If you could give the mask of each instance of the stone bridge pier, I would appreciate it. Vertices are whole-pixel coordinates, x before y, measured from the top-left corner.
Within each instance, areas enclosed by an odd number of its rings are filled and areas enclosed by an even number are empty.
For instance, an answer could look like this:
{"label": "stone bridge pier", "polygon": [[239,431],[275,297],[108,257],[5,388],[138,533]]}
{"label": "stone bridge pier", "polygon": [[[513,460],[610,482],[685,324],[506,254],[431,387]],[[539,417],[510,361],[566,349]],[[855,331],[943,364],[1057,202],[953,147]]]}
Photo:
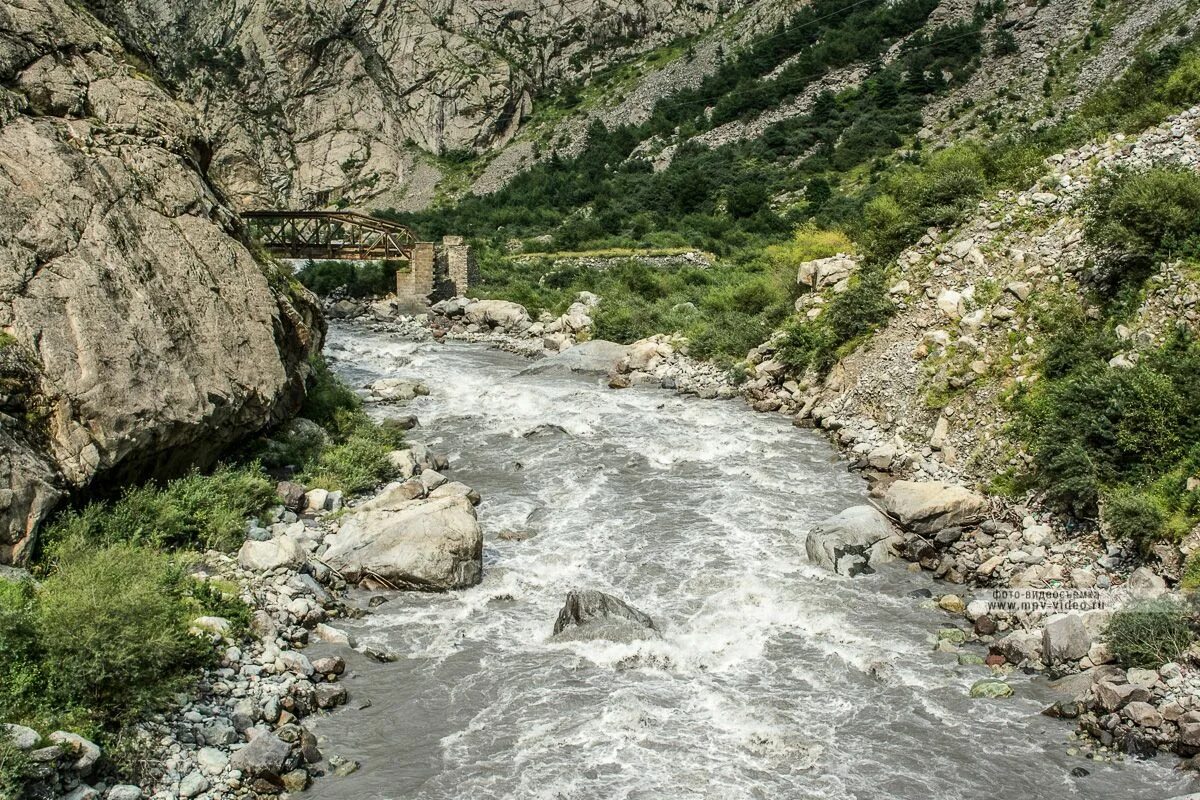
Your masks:
{"label": "stone bridge pier", "polygon": [[431,242],[418,242],[413,245],[409,271],[397,272],[396,298],[406,304],[421,304],[457,296],[464,296],[479,279],[478,268],[472,249],[461,236],[446,236],[440,244]]}

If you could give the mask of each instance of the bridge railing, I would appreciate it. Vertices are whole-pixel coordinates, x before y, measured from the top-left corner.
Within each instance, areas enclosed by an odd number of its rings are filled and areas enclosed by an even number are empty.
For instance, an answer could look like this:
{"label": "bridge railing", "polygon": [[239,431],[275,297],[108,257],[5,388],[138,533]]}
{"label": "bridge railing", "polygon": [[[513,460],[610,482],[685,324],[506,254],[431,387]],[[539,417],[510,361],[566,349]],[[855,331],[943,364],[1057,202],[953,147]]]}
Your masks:
{"label": "bridge railing", "polygon": [[294,211],[254,210],[241,213],[252,234],[272,254],[285,258],[370,260],[391,259],[411,259],[416,236],[405,226],[354,212],[338,211]]}

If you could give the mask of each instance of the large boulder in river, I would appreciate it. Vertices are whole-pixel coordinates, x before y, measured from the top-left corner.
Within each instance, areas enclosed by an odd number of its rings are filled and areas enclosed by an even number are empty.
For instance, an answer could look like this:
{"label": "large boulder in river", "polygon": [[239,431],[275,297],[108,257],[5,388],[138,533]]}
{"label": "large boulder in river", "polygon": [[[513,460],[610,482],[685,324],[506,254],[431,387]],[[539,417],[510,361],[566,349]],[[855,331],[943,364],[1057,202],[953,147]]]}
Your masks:
{"label": "large boulder in river", "polygon": [[873,506],[854,506],[817,525],[809,532],[805,545],[807,555],[810,561],[825,568],[850,577],[860,574],[870,574],[878,566],[894,558],[890,544],[899,539],[887,517]]}
{"label": "large boulder in river", "polygon": [[522,374],[531,374],[554,370],[606,375],[614,371],[629,353],[629,346],[597,339],[581,343],[555,355],[545,358],[522,371]]}
{"label": "large boulder in river", "polygon": [[467,322],[478,325],[491,328],[499,328],[506,331],[521,331],[531,326],[532,322],[526,309],[518,303],[500,300],[481,300],[469,304],[464,311]]}
{"label": "large boulder in river", "polygon": [[81,489],[96,479],[115,482],[146,476],[168,477],[216,460],[230,444],[285,418],[301,401],[310,354],[320,349],[324,329],[314,297],[248,248],[243,225],[204,172],[211,150],[192,109],[170,97],[163,85],[135,68],[115,37],[79,4],[60,0],[0,3],[0,295],[0,354],[17,354],[23,365],[14,388],[6,368],[0,410],[10,419],[35,419],[35,425],[4,425],[0,435],[0,561],[24,559],[31,547],[31,532],[45,519],[63,490]]}
{"label": "large boulder in river", "polygon": [[621,642],[627,642],[645,638],[656,638],[661,635],[651,617],[613,596],[594,590],[570,591],[554,625],[553,635],[560,640],[593,640],[600,639]]}
{"label": "large boulder in river", "polygon": [[919,534],[931,534],[946,528],[967,525],[981,521],[986,515],[989,507],[986,498],[961,486],[935,481],[920,482],[910,481],[895,481],[888,489],[883,501],[885,509],[909,529]]}
{"label": "large boulder in river", "polygon": [[353,583],[368,578],[385,582],[396,588],[426,591],[442,591],[465,588],[478,584],[482,577],[482,534],[472,503],[467,497],[456,495],[425,500],[415,499],[401,486],[354,509],[344,520],[338,533],[326,539],[329,545],[323,560]]}

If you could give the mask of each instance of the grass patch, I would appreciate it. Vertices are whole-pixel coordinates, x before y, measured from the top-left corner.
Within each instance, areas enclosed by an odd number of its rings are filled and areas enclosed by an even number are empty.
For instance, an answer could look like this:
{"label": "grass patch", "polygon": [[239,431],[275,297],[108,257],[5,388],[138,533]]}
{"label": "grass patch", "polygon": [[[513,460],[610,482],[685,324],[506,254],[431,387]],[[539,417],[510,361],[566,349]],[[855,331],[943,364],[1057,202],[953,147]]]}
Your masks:
{"label": "grass patch", "polygon": [[188,589],[192,583],[169,557],[148,547],[124,542],[98,547],[81,542],[78,546],[62,553],[52,573],[36,588],[29,582],[17,584],[0,582],[0,668],[7,677],[0,688],[0,719],[21,722],[41,731],[63,726],[90,736],[108,734],[166,700],[212,655],[207,643],[188,634],[188,621],[205,609],[192,599]]}
{"label": "grass patch", "polygon": [[352,412],[339,417],[337,424],[337,434],[329,445],[322,448],[300,473],[299,478],[307,487],[341,491],[346,494],[354,494],[370,490],[394,477],[397,471],[388,458],[388,453],[402,446],[404,442],[404,432],[398,428],[378,425],[361,412]]}

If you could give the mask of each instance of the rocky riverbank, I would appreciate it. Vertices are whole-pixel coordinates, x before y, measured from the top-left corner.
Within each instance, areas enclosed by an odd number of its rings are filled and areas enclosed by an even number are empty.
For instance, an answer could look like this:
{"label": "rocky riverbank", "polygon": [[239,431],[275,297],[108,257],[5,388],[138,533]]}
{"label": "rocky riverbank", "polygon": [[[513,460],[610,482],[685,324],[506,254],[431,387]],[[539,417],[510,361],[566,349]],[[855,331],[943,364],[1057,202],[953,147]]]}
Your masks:
{"label": "rocky riverbank", "polygon": [[[438,591],[478,584],[482,570],[482,535],[473,511],[479,494],[441,474],[449,465],[445,457],[415,443],[389,454],[399,478],[372,497],[344,500],[341,494],[285,481],[277,485],[279,504],[264,518],[248,519],[246,540],[236,555],[210,550],[190,570],[194,577],[237,592],[251,614],[245,630],[234,620],[211,616],[194,619],[191,631],[214,648],[214,663],[170,711],[154,715],[126,732],[117,753],[104,754],[97,744],[61,730],[46,737],[21,726],[5,726],[13,745],[25,752],[37,772],[30,796],[89,800],[186,799],[224,800],[301,792],[317,777],[351,773],[359,765],[326,751],[304,723],[305,717],[348,704],[370,702],[352,697],[342,680],[353,676],[346,659],[358,643],[337,626],[338,620],[360,616],[387,600],[387,591],[407,589]],[[138,784],[116,784],[97,769],[103,754],[135,771]],[[384,591],[361,605],[349,594],[354,587]],[[375,660],[390,660],[388,653],[363,646],[359,652]],[[320,646],[320,656],[305,653],[309,646]]]}

